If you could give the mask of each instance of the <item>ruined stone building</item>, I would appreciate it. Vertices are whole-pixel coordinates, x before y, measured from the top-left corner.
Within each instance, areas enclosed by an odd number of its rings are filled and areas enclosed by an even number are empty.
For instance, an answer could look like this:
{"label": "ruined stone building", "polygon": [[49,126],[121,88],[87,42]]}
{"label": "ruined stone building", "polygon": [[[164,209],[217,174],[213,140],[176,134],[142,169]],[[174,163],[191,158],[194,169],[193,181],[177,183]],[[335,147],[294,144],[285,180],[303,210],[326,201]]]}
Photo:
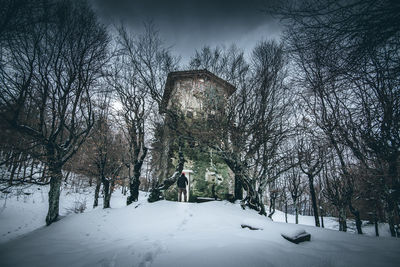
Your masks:
{"label": "ruined stone building", "polygon": [[[213,133],[217,128],[217,118],[224,115],[224,108],[229,98],[236,90],[234,86],[206,70],[193,70],[172,72],[168,75],[162,100],[160,112],[166,116],[162,132],[162,140],[159,165],[154,167],[160,171],[156,174],[160,180],[167,178],[173,174],[177,159],[177,139],[181,137],[185,143],[184,155],[185,159],[184,171],[190,179],[189,191],[190,199],[197,197],[214,197],[223,198],[233,193],[233,173],[211,148],[201,145],[200,139],[210,138],[206,141],[213,141]],[[175,199],[175,186],[172,186],[166,194],[167,199]]]}

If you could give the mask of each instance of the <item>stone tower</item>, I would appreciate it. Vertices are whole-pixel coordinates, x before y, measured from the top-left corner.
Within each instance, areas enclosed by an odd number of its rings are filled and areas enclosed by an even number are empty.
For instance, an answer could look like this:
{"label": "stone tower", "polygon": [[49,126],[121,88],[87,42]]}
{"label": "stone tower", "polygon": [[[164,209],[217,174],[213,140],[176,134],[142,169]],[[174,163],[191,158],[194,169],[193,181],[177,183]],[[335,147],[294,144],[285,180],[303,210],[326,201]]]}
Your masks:
{"label": "stone tower", "polygon": [[[224,108],[230,96],[234,93],[236,89],[233,85],[210,72],[206,70],[191,70],[189,71],[182,71],[172,72],[168,75],[161,104],[160,113],[165,115],[165,123],[162,133],[162,142],[158,167],[153,167],[159,170],[156,174],[159,180],[165,179],[174,173],[174,165],[176,165],[177,153],[176,140],[181,137],[185,140],[185,162],[184,169],[189,170],[193,173],[193,181],[191,185],[193,194],[198,196],[223,197],[222,195],[232,192],[232,172],[219,160],[217,155],[210,148],[199,145],[198,138],[210,137],[209,141],[214,137],[213,133],[217,130],[218,126],[216,122],[224,115]],[[221,188],[226,186],[226,190]]]}
{"label": "stone tower", "polygon": [[214,114],[219,110],[221,110],[226,103],[226,100],[235,92],[236,88],[226,81],[206,70],[194,70],[190,71],[184,71],[172,72],[168,75],[161,105],[161,112],[164,112],[169,109],[178,109],[184,112],[185,116],[189,118],[194,117],[206,116],[210,114]]}

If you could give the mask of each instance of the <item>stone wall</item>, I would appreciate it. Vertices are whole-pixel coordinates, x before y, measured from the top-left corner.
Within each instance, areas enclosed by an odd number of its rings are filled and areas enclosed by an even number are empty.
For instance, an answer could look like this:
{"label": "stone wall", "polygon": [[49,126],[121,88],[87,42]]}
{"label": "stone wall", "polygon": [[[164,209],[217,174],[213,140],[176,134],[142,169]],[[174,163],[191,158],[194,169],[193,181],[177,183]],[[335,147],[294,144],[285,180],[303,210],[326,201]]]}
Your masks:
{"label": "stone wall", "polygon": [[227,98],[227,94],[221,86],[207,77],[197,76],[199,77],[182,78],[175,81],[171,96],[167,108],[170,109],[174,108],[183,111],[187,117],[201,117],[210,114],[214,114],[223,108],[226,103]]}

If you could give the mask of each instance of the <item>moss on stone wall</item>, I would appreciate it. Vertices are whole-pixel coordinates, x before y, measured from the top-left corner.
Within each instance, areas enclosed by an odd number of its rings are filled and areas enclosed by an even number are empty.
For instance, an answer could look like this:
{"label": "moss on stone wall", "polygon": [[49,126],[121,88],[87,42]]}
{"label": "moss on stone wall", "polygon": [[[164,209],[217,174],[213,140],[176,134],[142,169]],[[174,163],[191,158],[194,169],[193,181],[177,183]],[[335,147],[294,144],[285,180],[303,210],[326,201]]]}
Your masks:
{"label": "moss on stone wall", "polygon": [[[233,183],[233,175],[229,168],[220,157],[214,154],[211,154],[209,149],[197,147],[191,148],[187,146],[185,150],[185,160],[186,160],[184,169],[190,169],[194,172],[191,175],[191,180],[189,201],[194,201],[198,197],[209,197],[211,198],[216,197],[219,199],[226,199],[230,188],[232,189]],[[174,185],[165,192],[164,195],[167,200],[176,201],[178,197],[177,185]],[[216,173],[207,180],[206,181],[206,176],[207,172],[213,172]]]}

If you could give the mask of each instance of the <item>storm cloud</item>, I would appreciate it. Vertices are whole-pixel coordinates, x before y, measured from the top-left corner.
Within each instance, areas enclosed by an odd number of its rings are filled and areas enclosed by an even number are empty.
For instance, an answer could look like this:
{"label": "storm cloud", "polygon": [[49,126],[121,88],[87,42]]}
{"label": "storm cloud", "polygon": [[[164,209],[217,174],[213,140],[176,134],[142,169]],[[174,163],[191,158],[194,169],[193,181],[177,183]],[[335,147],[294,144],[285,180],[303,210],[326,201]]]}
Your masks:
{"label": "storm cloud", "polygon": [[261,39],[279,38],[280,30],[279,23],[262,11],[267,1],[257,0],[238,1],[220,0],[196,0],[192,1],[186,0],[153,1],[117,0],[92,0],[93,6],[102,19],[108,23],[118,23],[122,21],[133,31],[140,32],[143,28],[143,23],[150,20],[154,22],[166,44],[171,46],[174,53],[182,56],[183,63],[187,62],[196,49],[200,49],[203,45],[229,45],[233,43],[248,51]]}

